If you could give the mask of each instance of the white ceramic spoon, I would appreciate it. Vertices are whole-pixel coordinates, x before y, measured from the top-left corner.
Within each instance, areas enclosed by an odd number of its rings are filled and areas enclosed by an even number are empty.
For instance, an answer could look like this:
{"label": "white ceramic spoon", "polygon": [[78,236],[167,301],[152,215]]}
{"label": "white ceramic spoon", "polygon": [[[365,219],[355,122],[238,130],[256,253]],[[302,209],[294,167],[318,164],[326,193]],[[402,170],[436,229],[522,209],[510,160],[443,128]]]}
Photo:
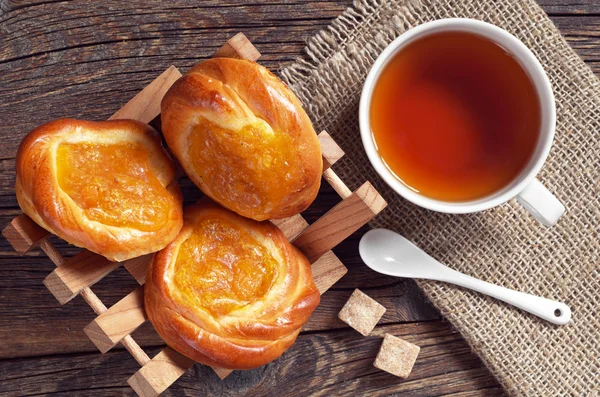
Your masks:
{"label": "white ceramic spoon", "polygon": [[491,296],[533,314],[554,324],[563,325],[569,323],[571,316],[571,309],[563,303],[513,290],[479,280],[456,271],[442,264],[427,254],[404,237],[392,231],[385,229],[373,229],[365,234],[361,239],[359,246],[360,255],[364,262],[374,271],[391,276],[437,280],[454,284]]}

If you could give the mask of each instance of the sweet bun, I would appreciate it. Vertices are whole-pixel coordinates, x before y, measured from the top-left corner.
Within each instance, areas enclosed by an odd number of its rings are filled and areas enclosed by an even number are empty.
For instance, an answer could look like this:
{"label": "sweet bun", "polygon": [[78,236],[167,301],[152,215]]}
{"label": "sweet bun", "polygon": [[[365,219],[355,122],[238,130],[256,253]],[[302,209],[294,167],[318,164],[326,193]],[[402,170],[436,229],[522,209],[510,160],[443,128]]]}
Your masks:
{"label": "sweet bun", "polygon": [[162,130],[169,147],[193,182],[207,195],[220,204],[243,216],[257,220],[284,218],[300,212],[307,208],[317,195],[322,171],[321,148],[311,122],[296,96],[276,77],[265,68],[253,62],[227,58],[214,58],[198,64],[172,86],[162,100],[161,109]]}
{"label": "sweet bun", "polygon": [[70,243],[97,253],[115,261],[121,261],[160,250],[175,238],[183,223],[181,192],[175,178],[175,168],[172,160],[162,146],[159,134],[148,125],[132,120],[96,122],[67,119],[61,119],[40,126],[27,135],[20,144],[16,160],[16,194],[21,209],[39,225]]}
{"label": "sweet bun", "polygon": [[304,324],[319,303],[320,296],[313,280],[309,263],[302,253],[288,242],[281,231],[270,222],[259,222],[244,218],[207,200],[184,210],[184,226],[175,240],[155,255],[150,267],[145,287],[145,307],[149,318],[157,331],[167,344],[189,358],[204,364],[230,369],[249,369],[263,365],[277,358],[292,345]]}

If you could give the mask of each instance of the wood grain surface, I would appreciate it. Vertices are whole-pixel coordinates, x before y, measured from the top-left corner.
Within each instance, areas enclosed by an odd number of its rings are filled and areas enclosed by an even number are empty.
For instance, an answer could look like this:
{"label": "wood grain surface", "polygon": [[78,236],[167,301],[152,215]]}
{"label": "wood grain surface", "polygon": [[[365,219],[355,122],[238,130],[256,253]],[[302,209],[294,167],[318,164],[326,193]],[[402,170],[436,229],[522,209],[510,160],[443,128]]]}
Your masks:
{"label": "wood grain surface", "polygon": [[[0,116],[2,144],[0,148],[0,228],[20,213],[14,193],[14,157],[21,138],[35,126],[55,118],[68,117],[104,120],[172,64],[184,71],[197,62],[211,56],[229,37],[242,30],[262,53],[261,63],[274,71],[301,54],[306,39],[326,26],[352,2],[348,0],[188,1],[104,1],[0,0]],[[197,365],[183,376],[165,395],[239,396],[312,395],[502,396],[502,389],[464,341],[422,296],[412,281],[376,275],[360,262],[356,243],[366,229],[362,228],[334,250],[350,271],[328,291],[294,346],[277,361],[253,371],[236,371],[222,382],[210,368]],[[42,283],[55,266],[39,248],[19,257],[4,238],[0,238],[0,395],[15,396],[59,395],[64,396],[120,396],[133,394],[126,381],[140,367],[120,344],[102,356],[82,330],[96,316],[79,296],[61,307]],[[600,3],[588,0],[539,0],[569,42],[596,73],[600,73]],[[383,335],[386,331],[421,346],[421,352],[411,376],[405,381],[378,370],[372,365]],[[336,318],[339,311],[356,286],[383,304],[388,310],[371,336],[363,337]],[[136,280],[121,266],[93,287],[96,293],[109,308],[138,286]],[[338,195],[325,183],[315,204],[304,215],[310,223],[341,201]],[[164,345],[147,321],[132,334],[152,358]],[[201,193],[187,180],[181,185],[188,203],[197,200]],[[70,257],[79,250],[53,238],[60,252]]]}

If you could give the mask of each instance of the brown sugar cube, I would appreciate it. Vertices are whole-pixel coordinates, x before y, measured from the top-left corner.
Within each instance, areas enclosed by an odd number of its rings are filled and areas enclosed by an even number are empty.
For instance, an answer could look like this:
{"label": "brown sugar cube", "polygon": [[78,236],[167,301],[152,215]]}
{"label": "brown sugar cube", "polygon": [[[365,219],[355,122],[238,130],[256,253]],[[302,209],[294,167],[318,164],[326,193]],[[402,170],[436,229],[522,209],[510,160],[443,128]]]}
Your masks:
{"label": "brown sugar cube", "polygon": [[339,319],[347,324],[366,337],[373,329],[385,312],[387,310],[383,306],[356,288],[349,299],[341,310],[338,315]]}
{"label": "brown sugar cube", "polygon": [[417,357],[420,351],[420,347],[392,335],[386,334],[375,361],[373,365],[377,368],[402,378],[407,378],[411,372]]}

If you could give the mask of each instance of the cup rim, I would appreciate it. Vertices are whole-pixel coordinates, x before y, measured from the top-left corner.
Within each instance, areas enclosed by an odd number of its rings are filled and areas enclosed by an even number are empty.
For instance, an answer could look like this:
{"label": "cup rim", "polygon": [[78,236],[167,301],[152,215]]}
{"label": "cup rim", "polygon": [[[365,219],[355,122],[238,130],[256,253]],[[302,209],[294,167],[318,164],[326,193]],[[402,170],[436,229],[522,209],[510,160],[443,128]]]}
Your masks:
{"label": "cup rim", "polygon": [[[427,22],[410,29],[393,40],[379,55],[372,66],[363,85],[359,106],[359,127],[363,146],[372,165],[381,178],[394,190],[403,197],[413,203],[427,209],[445,213],[469,213],[483,211],[504,203],[517,195],[533,180],[542,167],[550,151],[555,134],[556,116],[555,101],[550,82],[541,64],[529,48],[517,38],[500,27],[479,20],[464,18],[449,18]],[[405,45],[417,38],[429,34],[444,31],[465,31],[481,35],[505,47],[507,42],[519,51],[519,57],[512,48],[507,50],[517,58],[530,77],[541,84],[534,83],[542,110],[542,123],[538,145],[529,163],[514,181],[499,191],[485,197],[470,201],[460,202],[449,202],[433,199],[418,193],[403,183],[385,164],[378,153],[370,125],[370,105],[372,93],[380,73],[392,57]]]}

